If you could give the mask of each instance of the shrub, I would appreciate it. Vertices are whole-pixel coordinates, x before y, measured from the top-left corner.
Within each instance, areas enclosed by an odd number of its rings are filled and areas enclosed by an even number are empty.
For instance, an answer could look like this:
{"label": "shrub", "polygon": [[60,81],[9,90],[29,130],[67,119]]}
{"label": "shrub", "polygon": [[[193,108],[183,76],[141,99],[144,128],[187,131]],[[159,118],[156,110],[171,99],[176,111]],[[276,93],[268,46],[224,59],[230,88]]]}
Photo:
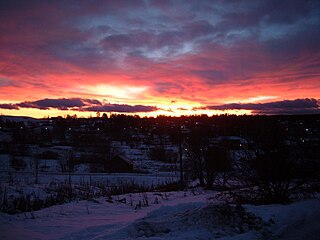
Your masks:
{"label": "shrub", "polygon": [[234,167],[234,175],[237,181],[241,183],[241,188],[230,193],[235,200],[241,202],[248,202],[261,204],[280,203],[288,203],[292,194],[299,190],[299,187],[303,186],[304,181],[298,178],[298,173],[301,169],[296,161],[288,157],[288,153],[283,149],[277,149],[279,150],[269,151],[262,154],[258,154],[255,158],[251,157],[247,159],[241,159]]}

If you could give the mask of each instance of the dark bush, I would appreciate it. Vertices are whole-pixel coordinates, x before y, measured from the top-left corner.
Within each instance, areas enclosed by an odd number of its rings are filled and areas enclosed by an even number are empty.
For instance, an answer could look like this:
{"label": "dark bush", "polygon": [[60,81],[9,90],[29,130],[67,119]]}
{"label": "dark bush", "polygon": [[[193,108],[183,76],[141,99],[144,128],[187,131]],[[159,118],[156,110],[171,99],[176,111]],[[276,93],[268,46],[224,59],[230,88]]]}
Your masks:
{"label": "dark bush", "polygon": [[277,149],[279,150],[269,151],[262,154],[258,154],[255,158],[251,157],[246,159],[241,159],[235,166],[235,176],[237,181],[241,183],[242,188],[237,191],[233,190],[232,194],[236,201],[244,202],[248,202],[260,204],[283,203],[288,203],[292,194],[299,190],[299,189],[304,183],[303,179],[298,178],[301,167],[295,160],[289,158],[287,152],[283,149]]}

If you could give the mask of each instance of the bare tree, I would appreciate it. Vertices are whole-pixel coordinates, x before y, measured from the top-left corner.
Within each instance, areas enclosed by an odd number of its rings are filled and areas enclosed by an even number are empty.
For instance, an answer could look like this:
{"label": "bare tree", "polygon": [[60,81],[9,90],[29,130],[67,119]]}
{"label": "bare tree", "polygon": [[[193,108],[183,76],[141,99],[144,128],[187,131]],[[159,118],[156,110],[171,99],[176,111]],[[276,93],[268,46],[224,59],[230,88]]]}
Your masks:
{"label": "bare tree", "polygon": [[75,159],[74,152],[71,150],[69,150],[61,157],[59,162],[62,172],[67,172],[68,174],[69,184],[71,187],[72,181],[72,173],[74,170],[75,163]]}
{"label": "bare tree", "polygon": [[243,158],[235,164],[235,174],[236,178],[242,185],[242,190],[234,192],[234,196],[240,201],[260,203],[286,203],[290,201],[290,197],[304,182],[297,178],[299,169],[297,162],[293,159],[290,159],[284,148],[271,151],[261,152],[254,157]]}
{"label": "bare tree", "polygon": [[204,171],[205,173],[205,161],[204,154],[210,145],[210,141],[209,140],[210,136],[210,132],[207,128],[203,127],[195,127],[186,139],[185,144],[185,151],[188,157],[192,163],[193,169],[193,171],[196,175],[199,181],[201,187],[206,185],[205,176]]}
{"label": "bare tree", "polygon": [[228,158],[227,150],[221,147],[217,146],[210,146],[205,150],[204,155],[205,164],[206,178],[207,188],[211,189],[216,178],[219,173],[225,173],[231,170],[231,161],[229,157]]}
{"label": "bare tree", "polygon": [[35,175],[35,184],[38,184],[39,182],[38,177],[39,173],[39,169],[40,159],[36,158],[34,158]]}

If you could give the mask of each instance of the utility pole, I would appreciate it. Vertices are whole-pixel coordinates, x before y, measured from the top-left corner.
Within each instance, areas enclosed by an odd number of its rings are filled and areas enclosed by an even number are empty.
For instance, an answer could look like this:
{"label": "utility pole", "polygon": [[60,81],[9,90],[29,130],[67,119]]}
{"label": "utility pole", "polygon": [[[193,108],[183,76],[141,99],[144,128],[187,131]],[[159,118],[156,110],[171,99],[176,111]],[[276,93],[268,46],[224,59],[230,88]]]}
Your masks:
{"label": "utility pole", "polygon": [[184,188],[184,184],[183,171],[183,166],[182,151],[182,130],[181,132],[182,125],[179,130],[179,152],[180,168],[180,178],[181,190],[185,189]]}

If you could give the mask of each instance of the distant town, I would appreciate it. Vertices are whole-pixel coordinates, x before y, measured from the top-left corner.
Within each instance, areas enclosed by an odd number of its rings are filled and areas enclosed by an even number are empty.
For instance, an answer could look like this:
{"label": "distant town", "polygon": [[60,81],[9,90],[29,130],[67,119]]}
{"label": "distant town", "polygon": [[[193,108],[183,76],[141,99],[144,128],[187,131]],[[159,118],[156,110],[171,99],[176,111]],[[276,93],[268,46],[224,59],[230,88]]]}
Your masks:
{"label": "distant town", "polygon": [[[0,214],[4,220],[4,227],[13,222],[25,228],[25,224],[35,224],[36,219],[51,218],[55,214],[54,220],[62,218],[71,224],[80,217],[85,222],[91,218],[94,225],[97,218],[101,219],[101,224],[117,222],[118,217],[124,219],[122,225],[133,221],[134,230],[119,230],[119,234],[127,234],[134,237],[170,234],[182,221],[185,228],[184,216],[193,216],[190,225],[207,226],[208,222],[216,222],[220,225],[210,224],[206,231],[215,231],[217,236],[227,236],[237,234],[253,234],[271,236],[282,223],[276,219],[292,218],[284,212],[284,206],[280,205],[282,210],[265,220],[259,216],[269,214],[268,204],[287,204],[288,209],[296,209],[302,206],[293,219],[301,219],[299,211],[305,212],[317,209],[320,186],[320,115],[290,115],[286,116],[244,115],[223,115],[211,117],[204,115],[173,117],[161,116],[154,118],[142,118],[138,116],[97,114],[97,117],[79,118],[72,116],[37,119],[26,117],[0,116]],[[165,218],[166,214],[174,215],[176,211],[181,212],[176,223],[171,226],[161,223],[165,228],[134,221],[150,212],[156,214],[159,210],[159,219]],[[37,228],[47,228],[46,224],[54,224],[61,226],[60,219],[52,222],[43,221]],[[307,221],[312,221],[311,227],[317,230],[317,222],[311,214]],[[250,204],[252,209],[248,211],[241,204]],[[261,205],[253,215],[255,205]],[[2,233],[8,240],[8,230]],[[128,211],[131,217],[126,218]],[[221,223],[225,230],[221,231]],[[291,213],[297,210],[287,210]],[[105,219],[110,215],[110,220]]]}
{"label": "distant town", "polygon": [[285,146],[293,150],[300,158],[319,159],[320,139],[320,115],[284,116],[246,116],[224,115],[209,117],[205,115],[195,116],[144,118],[137,116],[118,115],[114,114],[108,117],[105,113],[102,117],[80,118],[73,116],[38,119],[4,116],[0,116],[0,154],[9,156],[8,164],[15,170],[20,171],[28,170],[33,171],[46,172],[136,172],[144,173],[153,172],[180,172],[180,161],[182,161],[182,171],[187,175],[193,167],[192,162],[200,150],[205,155],[207,150],[214,147],[221,149],[231,158],[235,158],[237,152],[262,150],[267,147],[276,149],[280,146]]}

